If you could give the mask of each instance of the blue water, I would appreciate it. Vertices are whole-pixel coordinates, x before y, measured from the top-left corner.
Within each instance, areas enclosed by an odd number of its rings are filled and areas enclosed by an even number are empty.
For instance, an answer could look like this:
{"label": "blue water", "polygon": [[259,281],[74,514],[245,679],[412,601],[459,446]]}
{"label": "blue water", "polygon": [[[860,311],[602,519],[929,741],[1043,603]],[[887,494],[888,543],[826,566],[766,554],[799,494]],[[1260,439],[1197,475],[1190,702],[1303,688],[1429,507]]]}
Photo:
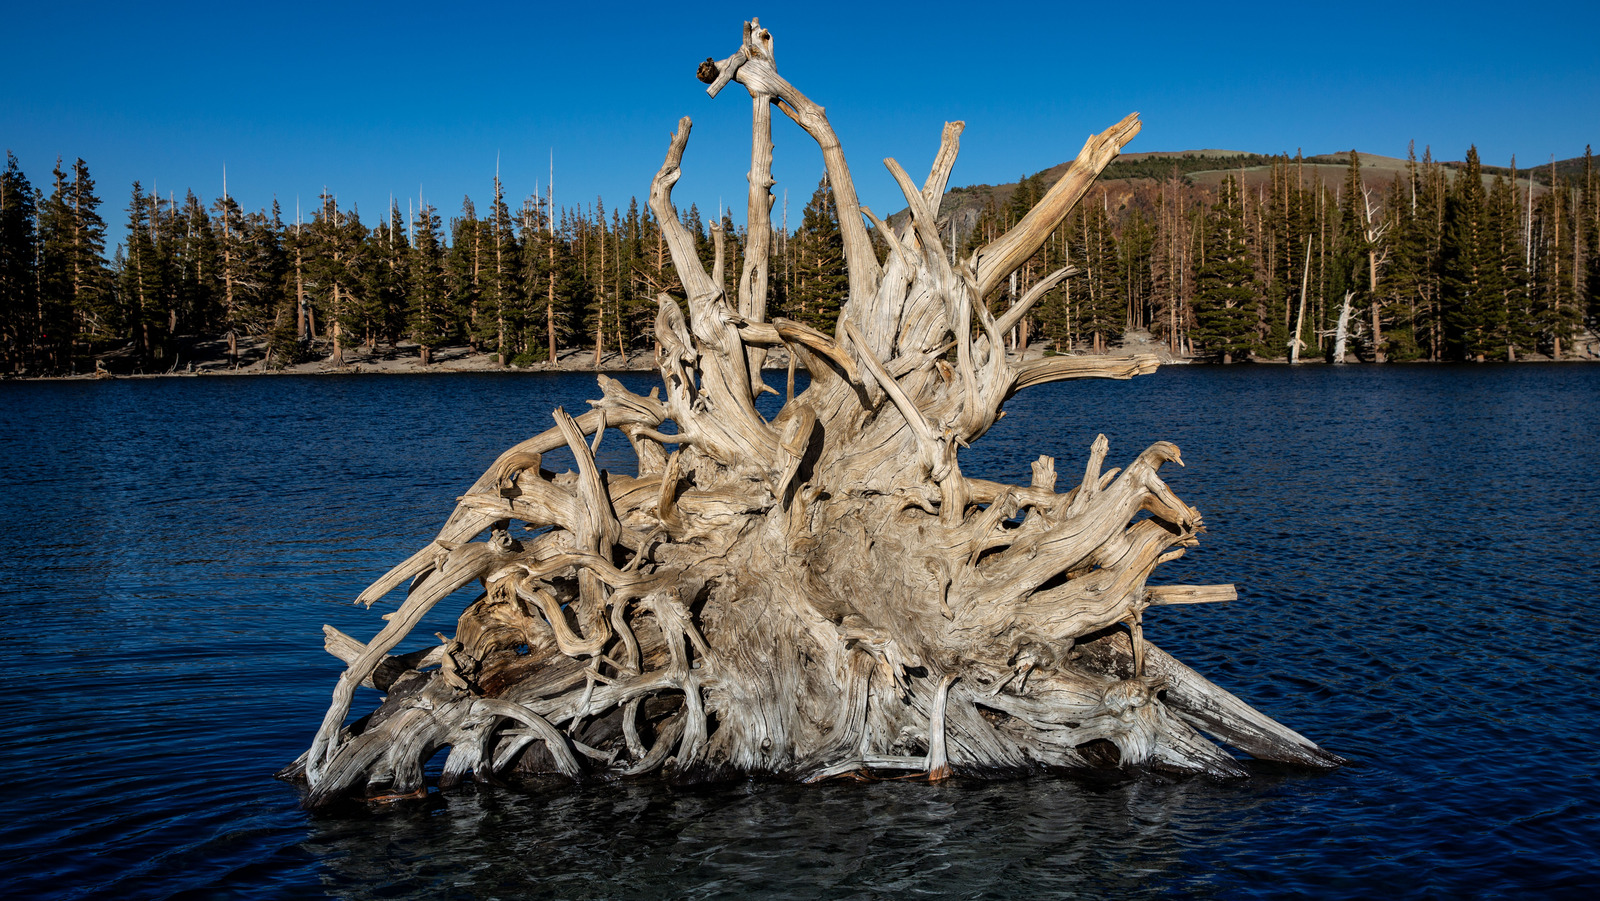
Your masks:
{"label": "blue water", "polygon": [[[591,376],[487,375],[205,379],[0,384],[0,778],[0,881],[8,898],[290,897],[476,898],[1282,896],[1586,896],[1600,884],[1597,758],[1600,552],[1588,517],[1600,509],[1600,366],[1503,367],[1171,367],[1132,382],[1077,382],[1030,390],[962,461],[966,472],[1023,483],[1037,453],[1056,455],[1064,479],[1074,478],[1097,431],[1112,441],[1107,465],[1122,465],[1158,438],[1177,442],[1189,467],[1162,472],[1211,529],[1197,550],[1157,571],[1157,582],[1239,584],[1237,603],[1151,610],[1145,634],[1200,671],[1352,762],[1333,774],[1262,771],[1246,782],[1038,779],[797,787],[759,782],[693,790],[646,781],[528,792],[473,787],[417,808],[310,815],[272,774],[308,745],[340,666],[320,649],[322,622],[365,638],[382,622],[348,601],[376,576],[429,540],[456,497],[504,447],[547,427],[552,406],[579,413],[598,392]],[[618,466],[627,445],[613,436],[601,450]],[[448,615],[417,631],[452,631]]]}

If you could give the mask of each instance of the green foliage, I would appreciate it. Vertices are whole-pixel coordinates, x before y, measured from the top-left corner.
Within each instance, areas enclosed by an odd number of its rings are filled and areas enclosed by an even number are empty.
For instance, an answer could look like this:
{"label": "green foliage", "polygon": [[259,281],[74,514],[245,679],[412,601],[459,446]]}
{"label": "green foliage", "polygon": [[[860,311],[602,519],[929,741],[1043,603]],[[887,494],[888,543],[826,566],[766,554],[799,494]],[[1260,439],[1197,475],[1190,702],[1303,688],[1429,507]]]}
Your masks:
{"label": "green foliage", "polygon": [[448,293],[445,269],[444,248],[440,239],[441,222],[432,205],[424,205],[416,214],[413,221],[410,258],[408,262],[406,300],[408,336],[424,348],[430,349],[449,340],[455,332],[455,311]]}
{"label": "green foliage", "polygon": [[14,155],[8,152],[6,169],[0,175],[0,366],[10,371],[26,366],[35,344],[37,300],[36,260],[38,251],[37,212],[33,189]]}
{"label": "green foliage", "polygon": [[99,202],[93,192],[93,184],[81,159],[73,166],[74,178],[69,181],[58,160],[53,172],[53,188],[47,200],[38,207],[38,304],[35,358],[42,368],[65,371],[77,368],[76,349],[82,325],[103,308],[107,272],[103,253],[104,229],[97,212]]}
{"label": "green foliage", "polygon": [[1252,259],[1246,246],[1242,198],[1233,176],[1224,179],[1204,234],[1203,262],[1197,273],[1197,289],[1194,302],[1197,322],[1195,337],[1210,355],[1228,361],[1256,350],[1259,345],[1255,330],[1257,314],[1255,306],[1259,296]]}
{"label": "green foliage", "polygon": [[1492,354],[1498,344],[1497,336],[1503,324],[1501,297],[1506,287],[1501,282],[1487,196],[1479,176],[1477,151],[1475,146],[1468,151],[1466,170],[1456,179],[1445,207],[1441,260],[1442,297],[1447,341],[1457,357],[1469,359]]}
{"label": "green foliage", "polygon": [[824,176],[804,209],[802,222],[793,242],[797,251],[796,274],[788,306],[788,317],[832,335],[842,305],[848,295],[848,273],[845,267],[843,241],[832,190]]}
{"label": "green foliage", "polygon": [[1136,159],[1116,159],[1102,173],[1102,179],[1143,179],[1162,180],[1176,176],[1188,184],[1190,175],[1198,172],[1271,165],[1276,158],[1255,154],[1242,153],[1226,156],[1153,156]]}
{"label": "green foliage", "polygon": [[1385,333],[1386,341],[1385,348],[1390,362],[1412,362],[1424,358],[1424,350],[1418,342],[1412,326],[1402,326],[1396,328],[1392,328]]}
{"label": "green foliage", "polygon": [[500,360],[505,361],[511,357],[519,323],[526,319],[528,312],[522,301],[524,295],[521,283],[522,252],[518,243],[516,228],[505,201],[503,187],[497,174],[493,183],[494,187],[489,217],[480,227],[479,231],[486,243],[484,251],[480,281],[483,309],[475,333],[481,343],[496,353]]}

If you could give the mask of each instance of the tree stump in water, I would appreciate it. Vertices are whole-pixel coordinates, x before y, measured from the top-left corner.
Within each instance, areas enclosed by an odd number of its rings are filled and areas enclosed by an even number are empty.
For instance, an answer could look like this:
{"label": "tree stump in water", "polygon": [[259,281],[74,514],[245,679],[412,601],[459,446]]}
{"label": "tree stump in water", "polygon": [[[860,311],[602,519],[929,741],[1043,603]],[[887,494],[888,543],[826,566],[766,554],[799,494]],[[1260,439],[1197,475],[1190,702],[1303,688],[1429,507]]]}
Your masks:
{"label": "tree stump in water", "polygon": [[[1201,731],[1254,757],[1317,768],[1342,762],[1224,691],[1144,639],[1141,616],[1149,605],[1231,600],[1233,586],[1149,586],[1151,571],[1196,543],[1203,520],[1160,479],[1162,465],[1181,462],[1177,446],[1158,441],[1121,470],[1104,470],[1106,439],[1094,441],[1081,480],[1059,492],[1054,460],[1040,456],[1029,485],[1007,485],[963,476],[958,450],[983,436],[1013,393],[1049,381],[1089,377],[1127,379],[1156,369],[1152,355],[1008,361],[1002,337],[1070,268],[1050,274],[998,319],[983,300],[1036,251],[1140,126],[1135,114],[1089,140],[1068,171],[1011,231],[955,264],[934,220],[964,126],[950,122],[930,174],[919,188],[893,159],[885,161],[910,206],[909,222],[892,229],[858,202],[840,145],[822,110],[777,73],[770,33],[751,21],[735,54],[699,67],[713,97],[733,80],[748,89],[754,108],[748,249],[736,297],[725,297],[720,231],[713,272],[706,272],[670,198],[691,129],[682,118],[649,196],[687,294],[687,311],[662,294],[656,323],[664,391],[640,397],[604,375],[593,409],[575,418],[557,408],[554,427],[506,451],[470,489],[435,539],[360,594],[368,606],[409,584],[404,601],[368,644],[325,626],[327,650],[347,663],[312,747],[280,775],[307,784],[309,807],[343,797],[409,797],[425,791],[424,763],[449,746],[439,785],[524,773],[709,776],[751,772],[799,780],[1141,765],[1188,773],[1239,777],[1245,770]],[[770,111],[774,104],[820,144],[840,215],[850,292],[834,336],[765,313],[770,242]],[[389,653],[436,604],[474,582],[484,587],[444,644],[402,656]],[[756,410],[764,355],[779,346],[791,359],[787,402],[770,421]],[[607,430],[626,436],[638,461],[636,477],[605,473],[594,454]],[[345,725],[357,686],[386,693],[375,712]],[[577,473],[541,469],[542,455],[564,446],[576,459]],[[809,371],[810,387],[793,395],[793,366]],[[880,263],[864,217],[889,249]]]}

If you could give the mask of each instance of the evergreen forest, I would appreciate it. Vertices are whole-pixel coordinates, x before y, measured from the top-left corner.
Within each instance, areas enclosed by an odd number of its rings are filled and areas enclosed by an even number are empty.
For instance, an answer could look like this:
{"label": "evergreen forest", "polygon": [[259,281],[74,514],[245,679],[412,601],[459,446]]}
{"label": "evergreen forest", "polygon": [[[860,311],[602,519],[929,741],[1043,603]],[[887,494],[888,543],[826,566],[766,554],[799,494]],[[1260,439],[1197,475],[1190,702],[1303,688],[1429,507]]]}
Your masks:
{"label": "evergreen forest", "polygon": [[[603,356],[651,349],[658,296],[683,294],[658,225],[638,201],[556,208],[547,195],[509,203],[497,175],[482,210],[469,196],[449,218],[429,204],[365,217],[326,192],[308,216],[287,217],[280,207],[246,212],[232,197],[160,196],[134,182],[120,213],[106,212],[86,162],[56,163],[46,182],[32,183],[10,152],[0,179],[0,373],[38,375],[93,371],[166,372],[194,363],[199,344],[220,341],[235,364],[251,349],[272,369],[320,358],[341,365],[350,349],[409,346],[426,365],[438,347],[467,345],[508,365],[525,365],[577,350]],[[1326,179],[1297,156],[1239,158],[1267,176],[1196,185],[1192,158],[1145,158],[1097,186],[1018,275],[986,299],[997,312],[1026,296],[1031,286],[1066,265],[1078,271],[1051,289],[1008,338],[1015,346],[1044,345],[1046,353],[1106,353],[1131,331],[1143,330],[1175,355],[1227,362],[1249,359],[1330,359],[1339,345],[1362,361],[1518,360],[1534,354],[1561,359],[1600,318],[1600,180],[1590,155],[1536,173],[1483,166],[1473,148],[1462,163],[1412,155],[1390,181],[1375,187],[1352,151],[1341,179]],[[831,333],[848,288],[836,209],[826,180],[818,184],[794,229],[776,228],[768,310]],[[1004,231],[1050,187],[1043,172],[1021,179],[1004,203],[991,199],[965,224],[948,214],[943,222],[963,256]],[[727,290],[733,294],[747,236],[728,214],[711,223],[692,205],[682,215],[710,269],[716,229],[724,232]],[[123,216],[127,240],[107,252],[105,215]]]}

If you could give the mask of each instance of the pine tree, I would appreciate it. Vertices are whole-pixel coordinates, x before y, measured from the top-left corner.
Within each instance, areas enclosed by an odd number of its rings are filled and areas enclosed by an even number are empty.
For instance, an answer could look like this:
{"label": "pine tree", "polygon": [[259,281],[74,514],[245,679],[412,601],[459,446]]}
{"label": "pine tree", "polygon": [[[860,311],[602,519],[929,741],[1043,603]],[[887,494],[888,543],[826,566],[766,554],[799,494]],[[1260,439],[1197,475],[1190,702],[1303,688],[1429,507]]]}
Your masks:
{"label": "pine tree", "polygon": [[1529,300],[1526,254],[1521,235],[1519,210],[1515,191],[1504,176],[1496,173],[1489,192],[1488,211],[1490,233],[1491,293],[1499,308],[1496,318],[1499,327],[1493,334],[1496,358],[1514,362],[1520,349],[1524,352],[1534,344],[1533,318]]}
{"label": "pine tree", "polygon": [[1149,329],[1154,313],[1154,280],[1153,265],[1156,237],[1154,221],[1137,205],[1129,213],[1124,223],[1121,235],[1116,241],[1119,256],[1118,263],[1122,290],[1126,296],[1128,312],[1127,328]]}
{"label": "pine tree", "polygon": [[519,268],[521,253],[514,224],[505,201],[503,187],[497,173],[493,183],[493,197],[488,218],[481,226],[487,240],[488,249],[483,280],[483,300],[486,315],[479,331],[486,343],[494,349],[499,364],[503,366],[510,361],[518,322],[523,314],[520,302],[522,291]]}
{"label": "pine tree", "polygon": [[1581,320],[1582,309],[1577,296],[1577,264],[1582,255],[1573,226],[1580,218],[1568,214],[1575,191],[1563,180],[1552,176],[1552,190],[1538,200],[1536,216],[1530,223],[1530,308],[1532,329],[1541,350],[1547,350],[1553,358],[1560,359],[1564,351],[1571,347],[1573,335]]}
{"label": "pine tree", "polygon": [[625,352],[630,352],[644,344],[652,333],[655,308],[654,299],[645,276],[645,218],[640,209],[637,198],[630,198],[627,214],[620,220],[618,232],[619,251],[617,276],[621,281],[619,297],[619,346]]}
{"label": "pine tree", "polygon": [[365,233],[357,211],[353,209],[347,213],[339,211],[335,195],[326,191],[320,199],[320,206],[309,229],[304,250],[304,278],[312,304],[312,312],[321,322],[331,345],[328,361],[336,366],[344,365],[344,352],[355,335],[359,335],[366,320],[360,295],[363,286],[360,267]]}
{"label": "pine tree", "polygon": [[420,361],[425,366],[431,363],[433,349],[451,338],[454,317],[448,292],[444,249],[440,240],[441,222],[432,205],[425,205],[416,214],[413,225],[407,289],[408,335],[420,345]]}
{"label": "pine tree", "polygon": [[270,215],[258,214],[251,217],[252,241],[252,270],[259,281],[260,303],[271,321],[267,327],[267,351],[265,366],[281,368],[301,362],[305,355],[307,344],[300,339],[304,317],[301,271],[303,262],[298,223],[292,230],[285,225],[280,205],[275,198]]}
{"label": "pine tree", "polygon": [[104,323],[112,311],[109,270],[105,256],[105,225],[98,212],[100,201],[86,163],[80,158],[74,162],[71,200],[73,231],[71,265],[71,304],[76,336],[91,342],[116,338],[114,331]]}
{"label": "pine tree", "polygon": [[446,252],[446,277],[452,311],[461,323],[460,331],[465,335],[474,351],[481,350],[486,338],[494,334],[492,324],[486,329],[485,323],[491,321],[489,316],[480,322],[485,250],[484,230],[476,215],[475,206],[470,196],[464,196],[460,214],[451,220],[449,248]]}
{"label": "pine tree", "polygon": [[38,206],[39,249],[37,279],[38,310],[36,316],[35,358],[38,365],[49,370],[65,370],[71,351],[71,283],[73,225],[70,202],[70,186],[58,159],[52,172],[53,180],[52,191]]}
{"label": "pine tree", "polygon": [[254,324],[253,310],[247,310],[242,276],[250,236],[245,228],[245,217],[237,202],[228,195],[225,187],[223,196],[217,199],[213,206],[217,231],[221,286],[220,301],[221,324],[228,340],[228,352],[231,364],[237,367],[239,360],[238,337]]}
{"label": "pine tree", "polygon": [[119,276],[119,296],[122,308],[121,319],[134,348],[135,358],[139,366],[151,366],[164,356],[166,348],[162,298],[167,294],[163,267],[157,254],[153,225],[150,219],[151,198],[145,194],[139,181],[134,181],[128,208],[126,250]]}
{"label": "pine tree", "polygon": [[1118,252],[1102,197],[1102,204],[1081,203],[1077,211],[1077,241],[1074,254],[1078,266],[1085,271],[1076,280],[1075,290],[1082,290],[1084,297],[1079,306],[1077,325],[1093,353],[1103,353],[1108,349],[1110,341],[1120,336],[1126,319],[1126,294],[1122,290]]}
{"label": "pine tree", "polygon": [[832,335],[839,311],[847,296],[848,281],[837,211],[831,188],[824,176],[804,210],[801,224],[796,236],[799,252],[795,290],[791,300],[790,317]]}
{"label": "pine tree", "polygon": [[14,156],[8,151],[6,168],[0,175],[0,367],[14,371],[23,368],[34,345],[38,304],[36,263],[38,252],[37,213],[33,189]]}
{"label": "pine tree", "polygon": [[1393,323],[1386,334],[1385,350],[1392,361],[1411,361],[1423,356],[1421,339],[1428,302],[1428,285],[1433,267],[1428,254],[1427,228],[1429,220],[1419,202],[1420,173],[1413,147],[1409,152],[1406,173],[1396,175],[1385,199],[1385,221],[1390,224],[1389,236],[1390,258],[1383,283],[1386,302],[1391,312]]}
{"label": "pine tree", "polygon": [[657,308],[656,297],[664,293],[672,297],[683,298],[684,291],[681,280],[666,246],[665,234],[647,206],[641,213],[641,242],[643,249],[643,262],[638,273],[650,299],[641,314],[653,322]]}
{"label": "pine tree", "polygon": [[1494,296],[1499,286],[1487,197],[1483,184],[1478,152],[1474,146],[1469,149],[1464,168],[1459,171],[1445,206],[1440,258],[1443,315],[1446,340],[1456,356],[1466,359],[1482,359],[1495,351],[1502,328],[1502,296]]}
{"label": "pine tree", "polygon": [[594,302],[594,286],[589,275],[589,264],[586,258],[587,224],[578,213],[563,208],[560,224],[555,237],[551,286],[554,292],[554,309],[558,346],[575,346],[581,339],[576,332],[584,327]]}
{"label": "pine tree", "polygon": [[[1349,156],[1345,179],[1338,195],[1338,214],[1327,318],[1325,328],[1336,336],[1331,355],[1333,363],[1343,363],[1348,340],[1356,337],[1361,331],[1359,316],[1353,312],[1363,307],[1376,311],[1368,273],[1368,196],[1360,169],[1359,155],[1352,149]],[[1374,360],[1378,350],[1373,346]]]}
{"label": "pine tree", "polygon": [[1429,360],[1438,361],[1444,359],[1448,353],[1445,324],[1443,273],[1444,221],[1450,192],[1444,167],[1431,157],[1431,148],[1426,148],[1420,170],[1413,174],[1412,197],[1414,225],[1420,260],[1416,265],[1418,280],[1419,327],[1424,331]]}
{"label": "pine tree", "polygon": [[518,296],[521,313],[517,321],[516,336],[512,342],[515,352],[511,362],[521,364],[544,358],[546,354],[544,338],[548,333],[544,330],[548,300],[554,296],[549,291],[552,234],[541,198],[530,196],[524,200],[519,213],[517,225],[519,231],[521,286]]}
{"label": "pine tree", "polygon": [[1256,349],[1255,337],[1257,289],[1253,262],[1245,242],[1242,199],[1235,178],[1230,175],[1223,179],[1205,231],[1205,262],[1198,271],[1194,302],[1196,317],[1195,335],[1207,352],[1227,363]]}
{"label": "pine tree", "polygon": [[392,199],[388,215],[370,230],[362,243],[361,337],[364,344],[373,349],[381,342],[395,343],[404,327],[407,283],[406,270],[410,255],[404,227],[404,217]]}

